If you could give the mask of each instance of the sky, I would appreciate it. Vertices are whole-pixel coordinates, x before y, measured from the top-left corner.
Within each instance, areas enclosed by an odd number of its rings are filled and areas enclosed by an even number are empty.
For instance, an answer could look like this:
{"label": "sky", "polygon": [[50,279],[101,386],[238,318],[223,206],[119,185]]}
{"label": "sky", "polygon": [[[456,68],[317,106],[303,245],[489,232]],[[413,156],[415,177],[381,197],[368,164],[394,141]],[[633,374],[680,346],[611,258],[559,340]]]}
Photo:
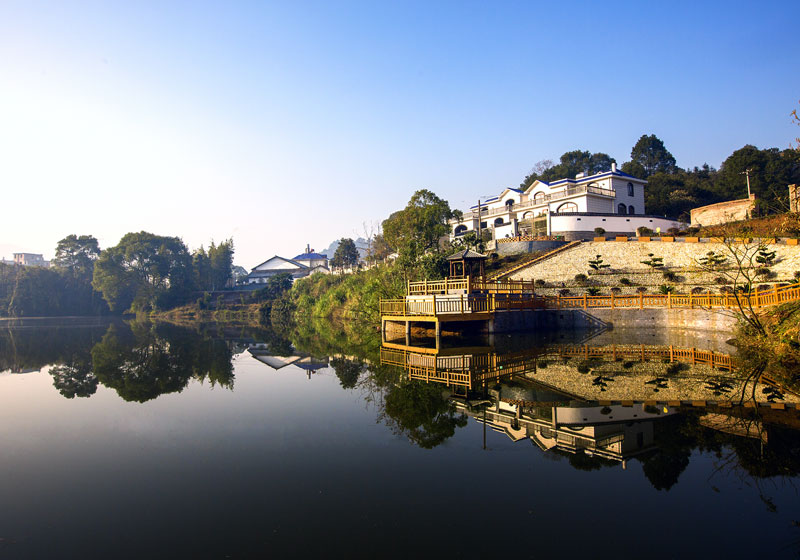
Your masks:
{"label": "sky", "polygon": [[95,235],[103,248],[115,245],[126,232],[143,231],[181,237],[190,249],[233,237],[238,265],[250,268],[276,254],[292,258],[308,245],[321,251],[337,238],[364,236],[423,187],[462,209],[521,181],[536,162],[576,149],[607,153],[623,164],[640,135],[656,134],[684,168],[707,163],[715,167],[742,145],[788,149],[800,132],[789,116],[800,100],[800,58],[796,52],[800,2],[411,2],[112,2],[45,2],[0,0],[0,257],[29,251],[52,257],[58,240],[72,233]]}

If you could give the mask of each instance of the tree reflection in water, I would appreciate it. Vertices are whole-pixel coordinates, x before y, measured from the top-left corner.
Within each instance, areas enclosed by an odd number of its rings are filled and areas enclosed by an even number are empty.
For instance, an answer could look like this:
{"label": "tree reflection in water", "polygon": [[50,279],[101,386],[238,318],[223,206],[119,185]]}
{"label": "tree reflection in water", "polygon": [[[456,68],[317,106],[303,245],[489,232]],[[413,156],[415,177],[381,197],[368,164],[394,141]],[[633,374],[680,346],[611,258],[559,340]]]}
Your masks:
{"label": "tree reflection in water", "polygon": [[103,385],[113,389],[126,401],[145,402],[163,394],[183,391],[191,378],[202,381],[208,379],[212,385],[218,384],[227,388],[233,388],[234,376],[231,362],[232,352],[223,340],[216,340],[200,336],[186,329],[163,324],[133,323],[127,328],[112,325],[101,341],[91,351],[95,374]]}
{"label": "tree reflection in water", "polygon": [[411,381],[391,388],[385,396],[384,407],[380,417],[392,430],[395,435],[404,435],[413,443],[424,449],[430,449],[439,445],[454,435],[455,429],[467,426],[467,415],[457,412],[454,406],[444,394],[440,386]]}

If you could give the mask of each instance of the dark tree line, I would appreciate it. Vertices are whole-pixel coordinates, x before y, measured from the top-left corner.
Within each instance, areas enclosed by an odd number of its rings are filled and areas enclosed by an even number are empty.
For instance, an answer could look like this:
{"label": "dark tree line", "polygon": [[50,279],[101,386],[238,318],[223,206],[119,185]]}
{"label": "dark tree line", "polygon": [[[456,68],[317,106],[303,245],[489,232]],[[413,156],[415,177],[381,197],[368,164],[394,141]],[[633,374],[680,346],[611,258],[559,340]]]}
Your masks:
{"label": "dark tree line", "polygon": [[[645,191],[646,210],[650,214],[687,218],[689,210],[696,207],[723,201],[747,198],[747,174],[749,174],[751,191],[757,197],[757,211],[761,214],[784,212],[789,210],[787,185],[800,182],[800,151],[792,149],[781,150],[774,148],[760,149],[749,144],[733,152],[718,170],[706,164],[690,169],[682,169],[660,139],[654,135],[643,135],[632,148],[629,160],[619,167],[622,171],[638,178],[647,179],[648,185]],[[547,182],[572,177],[581,172],[592,174],[608,170],[615,160],[606,154],[575,150],[562,155],[558,164],[548,161],[539,162],[519,186],[526,189],[537,179]]]}
{"label": "dark tree line", "polygon": [[218,244],[212,243],[207,251],[202,247],[191,254],[180,238],[155,235],[147,232],[127,233],[116,246],[101,250],[95,237],[88,235],[70,235],[58,242],[55,255],[50,268],[0,264],[0,315],[21,317],[44,316],[97,315],[165,309],[186,303],[196,291],[212,291],[224,288],[231,278],[234,247],[231,239]]}

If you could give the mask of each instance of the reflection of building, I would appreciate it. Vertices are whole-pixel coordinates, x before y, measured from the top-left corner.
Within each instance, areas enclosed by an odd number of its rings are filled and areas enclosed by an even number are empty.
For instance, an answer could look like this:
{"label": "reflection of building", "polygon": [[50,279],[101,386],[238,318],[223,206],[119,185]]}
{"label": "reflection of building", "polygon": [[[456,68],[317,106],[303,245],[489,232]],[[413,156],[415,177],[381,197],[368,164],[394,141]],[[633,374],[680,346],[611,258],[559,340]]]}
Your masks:
{"label": "reflection of building", "polygon": [[574,453],[582,452],[588,455],[621,462],[628,458],[654,449],[654,420],[675,413],[671,408],[647,409],[642,405],[624,406],[560,406],[556,403],[549,407],[542,401],[539,406],[528,407],[493,398],[493,405],[488,405],[481,410],[469,410],[462,401],[455,401],[456,405],[478,421],[516,441],[527,439],[544,451],[556,449],[563,452]]}
{"label": "reflection of building", "polygon": [[575,178],[562,179],[549,183],[537,180],[524,191],[508,188],[498,195],[464,213],[463,218],[451,220],[451,239],[476,230],[491,230],[495,238],[513,237],[521,233],[544,236],[562,235],[567,239],[592,238],[595,228],[601,227],[609,233],[629,234],[635,232],[638,227],[644,226],[654,230],[681,226],[678,222],[661,217],[646,215],[644,190],[647,182],[617,170],[616,164],[612,164],[611,170],[588,176],[580,172]]}
{"label": "reflection of building", "polygon": [[281,369],[287,366],[292,365],[306,371],[308,379],[319,370],[328,367],[328,362],[318,359],[306,354],[295,354],[288,356],[283,356],[275,355],[270,352],[265,344],[256,344],[247,349],[253,358],[275,370]]}

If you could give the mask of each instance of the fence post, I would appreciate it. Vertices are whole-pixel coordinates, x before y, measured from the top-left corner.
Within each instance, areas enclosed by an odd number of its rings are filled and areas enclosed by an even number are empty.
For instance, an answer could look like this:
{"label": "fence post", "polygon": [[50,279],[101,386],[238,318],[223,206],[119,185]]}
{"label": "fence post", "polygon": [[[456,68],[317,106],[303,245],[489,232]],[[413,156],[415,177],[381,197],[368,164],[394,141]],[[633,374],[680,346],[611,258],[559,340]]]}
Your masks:
{"label": "fence post", "polygon": [[671,297],[671,293],[668,293],[667,296],[668,308],[671,309],[672,307]]}
{"label": "fence post", "polygon": [[693,309],[693,295],[690,290],[689,299],[690,309]]}
{"label": "fence post", "polygon": [[639,294],[639,308],[642,309],[643,309],[643,294],[641,291]]}
{"label": "fence post", "polygon": [[463,298],[463,294],[460,294],[460,314],[464,315],[464,307]]}
{"label": "fence post", "polygon": [[561,307],[561,297],[562,297],[560,293],[557,296],[557,308],[560,309]]}
{"label": "fence post", "polygon": [[673,344],[669,346],[670,359],[670,363],[672,363],[674,360]]}
{"label": "fence post", "polygon": [[615,295],[613,291],[611,293],[611,309],[614,309],[615,305],[614,306],[615,299]]}
{"label": "fence post", "polygon": [[695,365],[696,363],[696,348],[693,347],[691,350],[692,350],[692,364]]}
{"label": "fence post", "polygon": [[583,298],[583,307],[585,311],[587,308],[587,295],[588,294],[584,293]]}
{"label": "fence post", "polygon": [[433,313],[431,314],[435,315],[437,314],[436,303],[436,296],[437,295],[433,294]]}

